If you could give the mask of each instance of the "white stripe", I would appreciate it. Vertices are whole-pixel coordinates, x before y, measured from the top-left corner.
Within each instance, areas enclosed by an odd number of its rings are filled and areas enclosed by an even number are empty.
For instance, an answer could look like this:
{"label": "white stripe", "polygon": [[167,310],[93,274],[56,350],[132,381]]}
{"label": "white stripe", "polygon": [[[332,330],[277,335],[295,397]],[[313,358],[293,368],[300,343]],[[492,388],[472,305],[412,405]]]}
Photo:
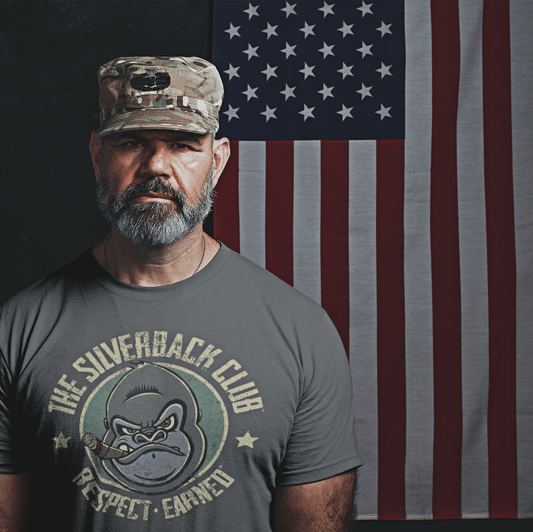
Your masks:
{"label": "white stripe", "polygon": [[433,425],[433,366],[430,219],[431,118],[432,114],[431,15],[429,3],[408,0],[405,4],[406,42],[406,129],[405,152],[404,255],[405,287],[406,349],[406,412],[407,416],[406,439],[405,492],[406,515],[408,519],[413,519],[432,516]]}
{"label": "white stripe", "polygon": [[293,233],[294,273],[294,286],[299,290],[317,302],[321,302],[320,232],[321,192],[320,167],[320,141],[294,141],[294,228]]}
{"label": "white stripe", "polygon": [[350,278],[350,361],[354,390],[354,407],[359,451],[365,466],[358,471],[359,494],[358,501],[360,518],[369,519],[377,519],[377,423],[378,419],[377,404],[377,305],[376,270],[376,141],[349,141],[349,248]]}
{"label": "white stripe", "polygon": [[533,341],[533,250],[532,242],[533,228],[533,134],[532,130],[533,118],[533,3],[515,0],[511,0],[511,57],[513,160],[517,273],[517,408],[518,472],[518,517],[533,517],[533,366],[531,352]]}
{"label": "white stripe", "polygon": [[463,517],[488,517],[488,449],[487,426],[488,376],[488,323],[487,256],[484,176],[483,131],[482,38],[483,0],[472,0],[459,3],[461,64],[457,132],[457,153],[461,302],[462,353],[462,381],[463,421],[461,505]]}
{"label": "white stripe", "polygon": [[262,141],[239,141],[239,179],[240,253],[261,266],[265,268],[265,199],[266,181],[265,177],[266,169],[266,143]]}

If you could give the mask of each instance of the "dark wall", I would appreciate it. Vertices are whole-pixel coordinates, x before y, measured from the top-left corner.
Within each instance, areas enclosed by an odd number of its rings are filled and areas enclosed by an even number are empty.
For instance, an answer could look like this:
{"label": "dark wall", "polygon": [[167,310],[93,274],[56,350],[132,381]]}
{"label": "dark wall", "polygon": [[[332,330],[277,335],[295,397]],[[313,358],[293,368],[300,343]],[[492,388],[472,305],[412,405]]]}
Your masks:
{"label": "dark wall", "polygon": [[0,116],[1,132],[0,155],[0,274],[0,303],[26,285],[74,258],[104,237],[108,230],[93,201],[95,182],[88,151],[89,133],[98,126],[98,91],[96,72],[100,65],[118,56],[137,55],[195,55],[211,59],[211,2],[202,0],[143,1],[24,1],[0,1],[0,49],[1,59]]}

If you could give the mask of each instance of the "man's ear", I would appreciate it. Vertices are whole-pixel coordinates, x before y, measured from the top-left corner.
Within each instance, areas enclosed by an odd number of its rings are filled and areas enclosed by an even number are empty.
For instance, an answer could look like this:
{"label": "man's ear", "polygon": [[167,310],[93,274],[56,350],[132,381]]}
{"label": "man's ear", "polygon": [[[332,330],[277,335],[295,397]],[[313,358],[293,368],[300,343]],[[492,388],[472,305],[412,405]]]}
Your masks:
{"label": "man's ear", "polygon": [[212,179],[213,187],[215,187],[222,172],[229,158],[230,154],[230,143],[228,138],[222,136],[222,138],[214,140],[213,149],[213,153],[214,161],[215,165]]}
{"label": "man's ear", "polygon": [[98,181],[99,171],[100,155],[102,144],[102,139],[96,140],[95,137],[96,131],[91,132],[91,137],[89,147],[93,169],[94,169],[95,177]]}

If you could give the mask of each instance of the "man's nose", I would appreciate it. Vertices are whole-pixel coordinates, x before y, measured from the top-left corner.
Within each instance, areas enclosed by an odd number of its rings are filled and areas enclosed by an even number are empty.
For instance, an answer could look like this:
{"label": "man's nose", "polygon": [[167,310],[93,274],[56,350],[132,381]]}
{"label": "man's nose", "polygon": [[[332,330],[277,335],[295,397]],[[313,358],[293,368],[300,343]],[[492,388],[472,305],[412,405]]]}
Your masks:
{"label": "man's nose", "polygon": [[172,169],[168,152],[166,146],[162,143],[160,144],[152,145],[146,150],[142,164],[141,171],[142,176],[149,179],[158,176],[165,178],[169,178],[172,173]]}

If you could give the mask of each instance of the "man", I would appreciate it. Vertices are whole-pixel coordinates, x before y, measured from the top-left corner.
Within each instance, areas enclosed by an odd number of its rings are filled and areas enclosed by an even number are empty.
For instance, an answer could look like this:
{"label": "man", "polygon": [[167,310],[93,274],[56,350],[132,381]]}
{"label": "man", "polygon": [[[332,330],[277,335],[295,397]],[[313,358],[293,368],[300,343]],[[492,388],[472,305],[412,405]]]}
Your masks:
{"label": "man", "polygon": [[112,228],[105,240],[71,263],[29,287],[3,305],[0,322],[0,530],[22,531],[29,507],[28,530],[97,530],[348,531],[355,486],[355,468],[360,465],[354,434],[349,371],[341,342],[327,314],[308,298],[203,233],[202,222],[211,208],[213,192],[230,154],[229,140],[215,137],[224,87],[215,67],[201,58],[117,58],[99,69],[101,126],[91,137],[90,150],[97,181],[97,202]]}

